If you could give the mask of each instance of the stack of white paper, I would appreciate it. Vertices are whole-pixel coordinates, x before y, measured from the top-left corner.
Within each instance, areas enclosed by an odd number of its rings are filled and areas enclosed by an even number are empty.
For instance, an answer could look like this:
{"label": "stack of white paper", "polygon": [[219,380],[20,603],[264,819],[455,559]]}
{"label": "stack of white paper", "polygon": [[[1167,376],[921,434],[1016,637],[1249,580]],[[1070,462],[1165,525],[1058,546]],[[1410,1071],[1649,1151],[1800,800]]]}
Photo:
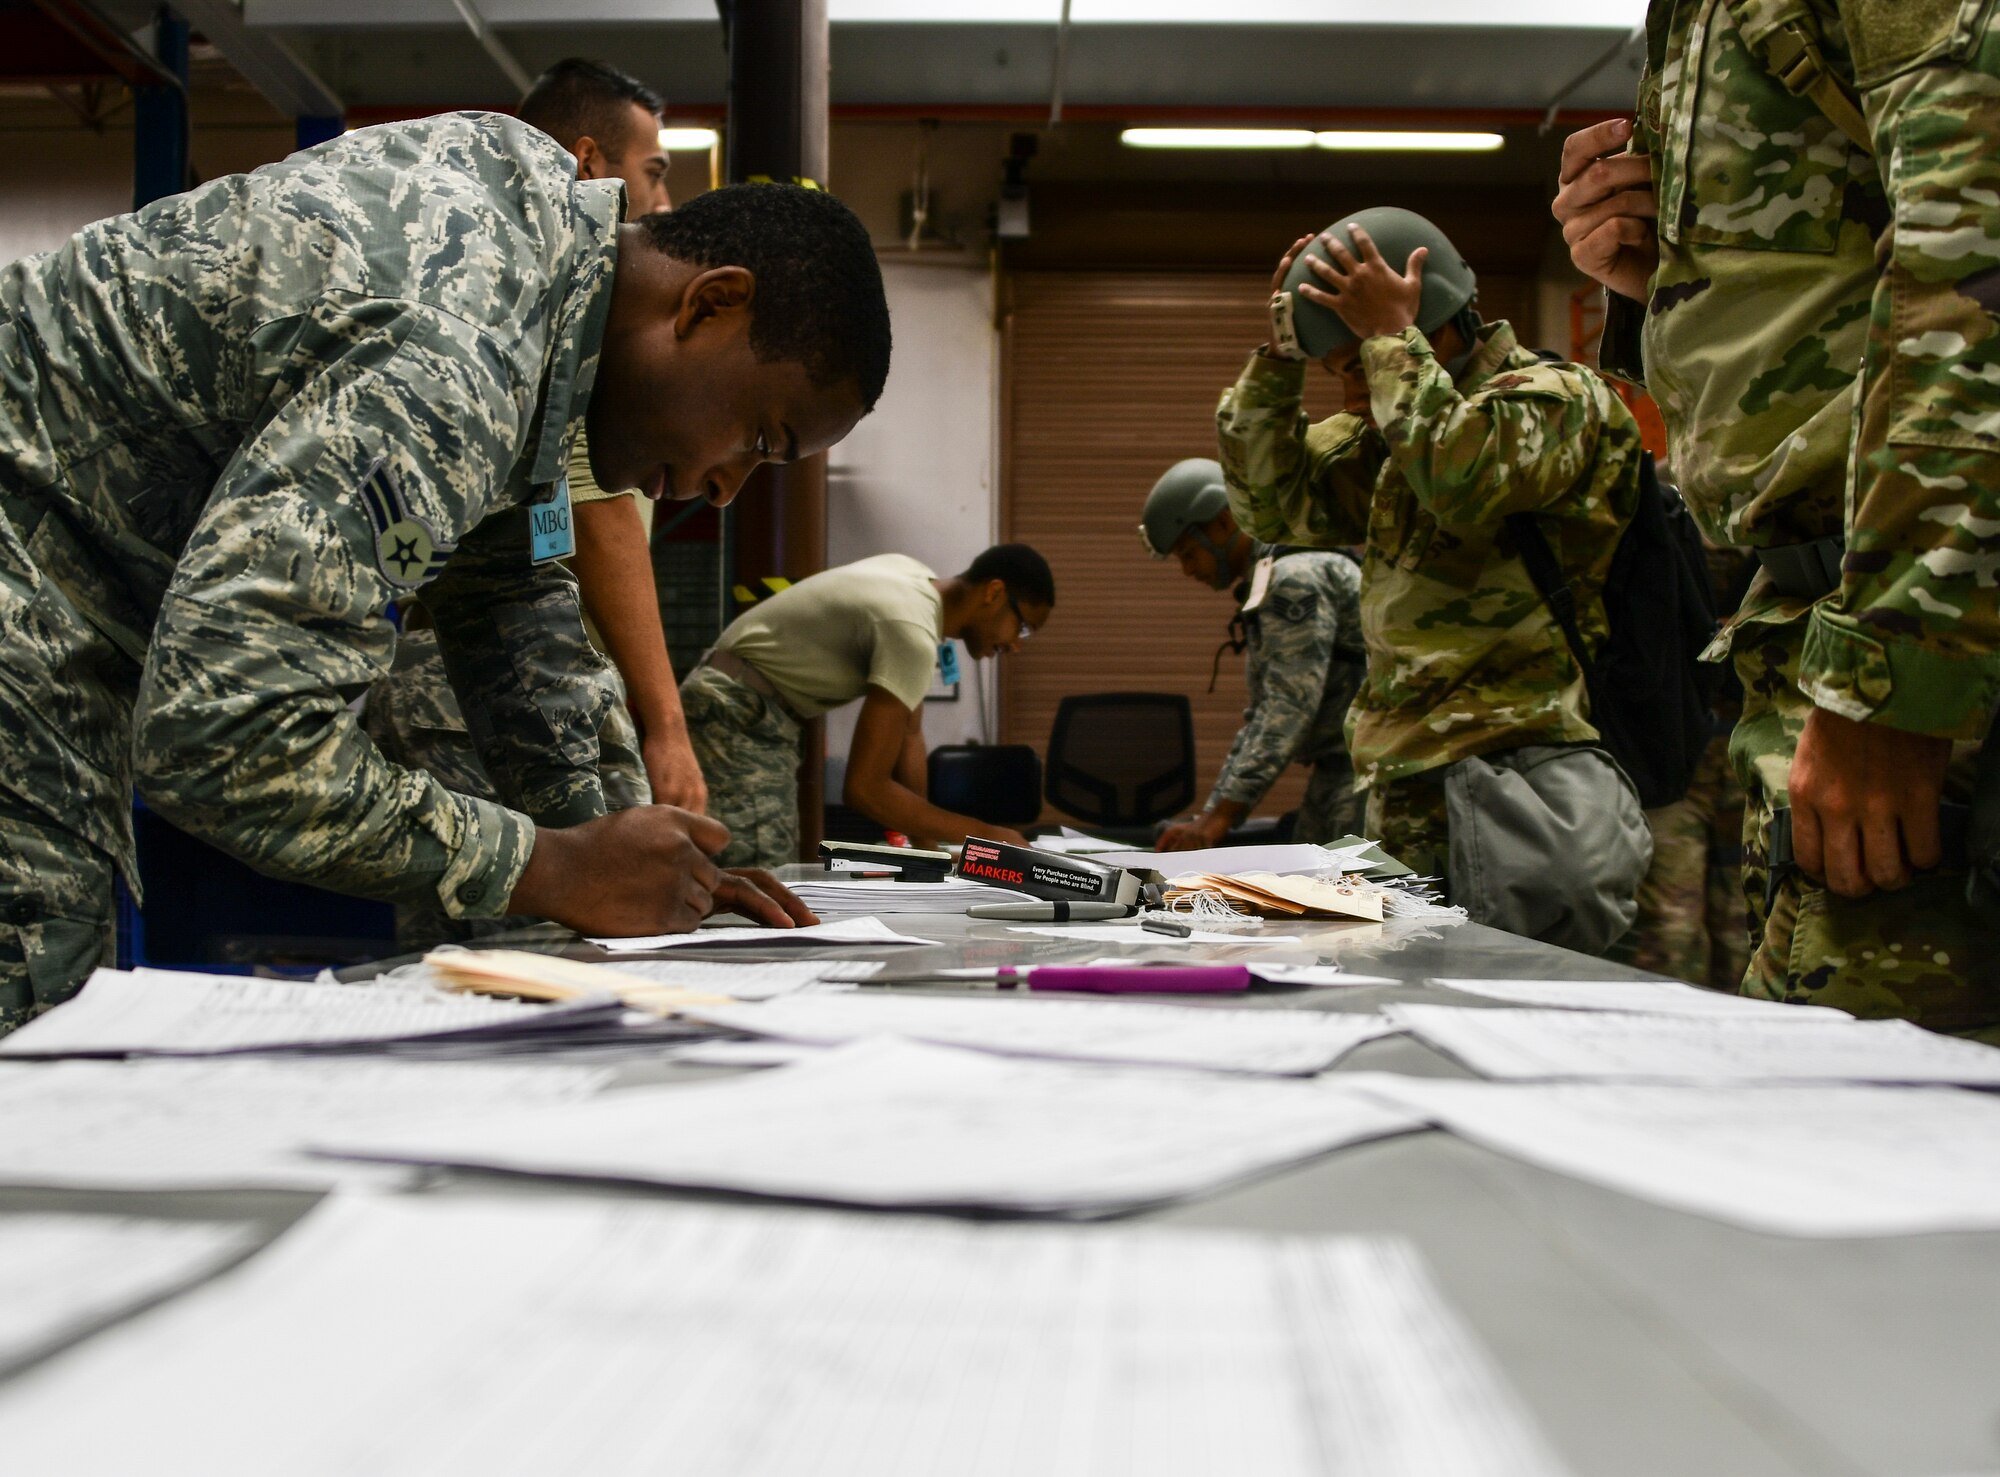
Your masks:
{"label": "stack of white paper", "polygon": [[1952,1088],[1822,1087],[1687,1087],[1595,1084],[1502,1085],[1370,1074],[1342,1077],[1340,1082],[1425,1115],[1459,1136],[1535,1164],[1672,1207],[1781,1235],[1837,1237],[2000,1229],[2000,1099]]}
{"label": "stack of white paper", "polygon": [[905,1042],[881,1041],[837,1049],[799,1065],[722,1081],[618,1091],[587,1102],[532,1112],[328,1133],[318,1145],[329,1152],[384,1161],[610,1179],[877,1206],[996,1208],[1029,1213],[1103,1215],[1196,1194],[1344,1145],[1404,1131],[1422,1121],[1334,1085],[1079,1066],[987,1056]]}
{"label": "stack of white paper", "polygon": [[[259,1238],[255,1228],[244,1224],[63,1214],[0,1216],[0,1369],[6,1368],[192,1283],[248,1249]],[[32,1471],[9,1455],[9,1470]]]}
{"label": "stack of white paper", "polygon": [[740,961],[724,962],[684,960],[612,960],[604,967],[657,984],[743,1000],[765,1000],[803,990],[845,988],[883,969],[879,961],[776,961],[746,958]]}
{"label": "stack of white paper", "polygon": [[310,1138],[348,1128],[428,1119],[452,1112],[510,1111],[577,1100],[600,1089],[609,1073],[580,1067],[336,1060],[267,1061],[227,1058],[201,1061],[67,1062],[0,1065],[0,1184],[135,1190],[248,1186],[317,1189],[331,1185],[354,1167],[305,1155],[299,1147]]}
{"label": "stack of white paper", "polygon": [[1929,1032],[1907,1022],[1722,1015],[1671,1016],[1567,1010],[1493,1010],[1424,1005],[1389,1005],[1384,1015],[1483,1076],[1505,1079],[1602,1079],[1768,1083],[1831,1081],[2000,1085],[2000,1049]]}
{"label": "stack of white paper", "polygon": [[1029,893],[963,879],[951,878],[936,882],[861,881],[845,882],[794,882],[788,886],[815,913],[823,917],[908,913],[965,914],[973,905],[1033,902],[1038,900]]}
{"label": "stack of white paper", "polygon": [[685,1018],[761,1036],[823,1044],[895,1037],[1006,1054],[1281,1075],[1306,1075],[1323,1071],[1360,1044],[1396,1030],[1378,1014],[1000,997],[863,993],[800,995],[753,1005],[686,1007]]}
{"label": "stack of white paper", "polygon": [[598,937],[589,941],[615,953],[643,952],[680,947],[756,946],[780,948],[848,944],[887,945],[926,945],[934,941],[896,933],[874,916],[865,916],[791,929],[756,927],[705,927],[687,933],[628,937]]}
{"label": "stack of white paper", "polygon": [[1802,1021],[1847,1018],[1848,1013],[1827,1007],[1760,1000],[1703,988],[1673,980],[1621,980],[1605,981],[1486,979],[1439,977],[1430,982],[1461,992],[1518,1005],[1649,1014],[1756,1016]]}
{"label": "stack of white paper", "polygon": [[0,1056],[29,1057],[217,1054],[423,1041],[497,1039],[593,1027],[623,1014],[615,999],[546,1006],[397,985],[336,985],[150,969],[129,972],[99,969],[74,998],[0,1040]]}
{"label": "stack of white paper", "polygon": [[10,1472],[379,1477],[713,1474],[717,1477],[1042,1477],[1046,1474],[1297,1477],[1546,1477],[1561,1470],[1519,1403],[1405,1245],[1383,1240],[1266,1238],[1224,1233],[1000,1227],[641,1205],[500,1204],[356,1199],[330,1203],[249,1266],[0,1390],[0,1445]]}

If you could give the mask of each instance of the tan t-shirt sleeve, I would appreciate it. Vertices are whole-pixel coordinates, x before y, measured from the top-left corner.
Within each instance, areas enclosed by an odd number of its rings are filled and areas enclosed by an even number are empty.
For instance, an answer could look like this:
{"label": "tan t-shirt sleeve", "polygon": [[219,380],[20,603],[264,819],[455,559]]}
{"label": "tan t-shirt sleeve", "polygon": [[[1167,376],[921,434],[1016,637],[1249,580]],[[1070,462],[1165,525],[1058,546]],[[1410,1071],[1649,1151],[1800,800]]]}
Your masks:
{"label": "tan t-shirt sleeve", "polygon": [[650,499],[641,495],[636,489],[617,493],[607,492],[597,483],[590,468],[586,435],[579,430],[565,469],[573,505],[604,501],[625,497],[632,498],[640,514],[643,530],[650,544],[655,507]]}
{"label": "tan t-shirt sleeve", "polygon": [[906,707],[913,710],[919,707],[929,689],[937,658],[936,633],[928,627],[902,620],[886,619],[876,622],[875,642],[868,673],[868,685],[882,687]]}

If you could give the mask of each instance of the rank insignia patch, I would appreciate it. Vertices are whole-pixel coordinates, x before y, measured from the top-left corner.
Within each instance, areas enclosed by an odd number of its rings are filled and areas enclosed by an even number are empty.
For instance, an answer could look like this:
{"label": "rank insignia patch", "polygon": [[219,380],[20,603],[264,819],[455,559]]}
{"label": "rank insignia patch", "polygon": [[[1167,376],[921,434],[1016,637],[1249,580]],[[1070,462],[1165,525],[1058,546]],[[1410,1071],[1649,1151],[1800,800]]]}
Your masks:
{"label": "rank insignia patch", "polygon": [[1287,622],[1297,624],[1312,619],[1316,611],[1318,600],[1317,594],[1310,591],[1289,595],[1274,595],[1266,605],[1268,612]]}
{"label": "rank insignia patch", "polygon": [[430,525],[409,510],[398,481],[385,460],[377,463],[362,483],[362,494],[375,532],[376,563],[390,583],[401,589],[414,589],[437,574],[456,547],[440,543]]}

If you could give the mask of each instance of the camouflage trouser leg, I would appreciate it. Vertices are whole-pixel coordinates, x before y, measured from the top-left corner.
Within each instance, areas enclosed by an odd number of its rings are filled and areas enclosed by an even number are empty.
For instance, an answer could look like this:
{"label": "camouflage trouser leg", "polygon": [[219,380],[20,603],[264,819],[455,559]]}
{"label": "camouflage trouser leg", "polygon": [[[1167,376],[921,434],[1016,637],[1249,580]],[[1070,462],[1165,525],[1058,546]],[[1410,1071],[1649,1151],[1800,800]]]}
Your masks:
{"label": "camouflage trouser leg", "polygon": [[[1646,813],[1654,842],[1654,860],[1636,895],[1639,913],[1632,930],[1607,953],[1612,959],[1692,983],[1736,992],[1747,960],[1747,920],[1735,874],[1740,854],[1741,806],[1739,786],[1729,768],[1727,742],[1719,738],[1710,743],[1683,800]],[[1718,858],[1726,865],[1722,887],[1717,886]]]}
{"label": "camouflage trouser leg", "polygon": [[691,673],[681,686],[682,703],[692,744],[708,789],[708,814],[728,827],[731,841],[718,860],[725,866],[776,866],[799,859],[798,775],[801,727],[778,703],[735,679],[704,665]]}
{"label": "camouflage trouser leg", "polygon": [[614,696],[598,734],[599,748],[599,776],[608,812],[652,803],[652,792],[644,765],[640,735],[625,701],[623,684],[615,669],[607,669],[606,678]]}
{"label": "camouflage trouser leg", "polygon": [[[1731,742],[1731,758],[1746,790],[1743,882],[1756,944],[1740,992],[1760,998],[1835,1006],[1864,1018],[1904,1017],[1928,1028],[2000,1040],[2000,918],[1982,917],[1966,903],[1964,871],[1947,868],[1924,874],[1905,890],[1843,900],[1792,869],[1781,879],[1767,908],[1768,836],[1773,811],[1785,804],[1791,759],[1811,705],[1794,681],[1805,624],[1745,628],[1737,638],[1735,660],[1746,691],[1745,709]],[[1970,775],[1970,751],[1956,757],[1948,783],[1949,797],[1963,800]]]}
{"label": "camouflage trouser leg", "polygon": [[1360,831],[1365,805],[1365,794],[1355,791],[1352,767],[1344,764],[1320,764],[1313,767],[1307,788],[1298,810],[1292,834],[1294,842],[1323,844]]}
{"label": "camouflage trouser leg", "polygon": [[114,863],[107,855],[6,791],[0,789],[0,1035],[72,996],[94,968],[114,962]]}
{"label": "camouflage trouser leg", "polygon": [[1446,881],[1450,855],[1449,820],[1443,768],[1405,779],[1371,787],[1367,793],[1367,818],[1365,834],[1379,841],[1387,854],[1413,869],[1417,874]]}

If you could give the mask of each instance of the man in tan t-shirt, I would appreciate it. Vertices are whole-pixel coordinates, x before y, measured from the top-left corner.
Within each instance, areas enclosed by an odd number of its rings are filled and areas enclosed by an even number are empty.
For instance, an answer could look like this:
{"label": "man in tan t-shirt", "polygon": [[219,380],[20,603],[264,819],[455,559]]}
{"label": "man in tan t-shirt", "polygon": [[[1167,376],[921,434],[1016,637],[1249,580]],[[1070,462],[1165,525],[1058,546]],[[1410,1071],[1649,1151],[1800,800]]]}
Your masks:
{"label": "man in tan t-shirt", "polygon": [[1052,574],[1044,558],[1023,544],[988,548],[961,574],[941,579],[913,558],[889,553],[817,574],[762,602],[733,622],[680,689],[688,730],[708,787],[709,813],[728,827],[732,841],[718,861],[725,866],[770,866],[798,859],[797,777],[802,723],[856,699],[864,700],[847,763],[844,803],[920,844],[962,841],[969,831],[999,840],[1023,841],[1012,830],[934,807],[926,799],[927,752],[922,733],[922,704],[946,641],[957,639],[974,660],[1014,650],[1048,619],[1055,600]]}

